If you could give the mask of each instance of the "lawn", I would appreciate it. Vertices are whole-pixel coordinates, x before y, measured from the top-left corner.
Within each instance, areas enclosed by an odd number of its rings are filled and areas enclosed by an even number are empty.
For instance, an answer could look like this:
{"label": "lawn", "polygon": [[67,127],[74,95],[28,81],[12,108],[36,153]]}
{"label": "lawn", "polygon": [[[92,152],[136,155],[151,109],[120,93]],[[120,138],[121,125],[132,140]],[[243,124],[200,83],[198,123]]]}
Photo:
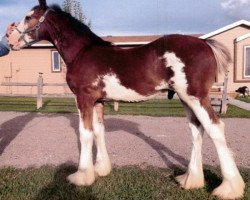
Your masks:
{"label": "lawn", "polygon": [[[32,168],[21,170],[20,169],[8,168],[0,169],[0,200],[27,200],[31,199],[40,200],[60,200],[58,199],[67,200],[130,200],[164,200],[162,199],[171,200],[194,200],[210,200],[217,199],[211,195],[211,191],[220,184],[221,180],[218,169],[209,167],[206,166],[204,171],[206,183],[205,187],[201,189],[189,190],[187,191],[180,188],[174,180],[173,176],[183,174],[183,170],[179,168],[169,169],[164,169],[149,167],[143,169],[137,166],[115,167],[109,176],[100,178],[99,177],[92,186],[86,187],[76,187],[66,182],[66,177],[77,169],[74,166],[69,164],[65,164],[57,167],[46,166],[36,169]],[[240,171],[246,183],[246,191],[243,199],[247,200],[250,196],[250,170],[245,169]]]}
{"label": "lawn", "polygon": [[[181,117],[185,116],[184,110],[179,100],[174,99],[172,100],[154,100],[136,103],[127,103],[123,102],[119,103],[119,111],[117,112],[114,111],[112,102],[107,102],[105,105],[105,114],[112,115],[137,115],[160,116],[174,116]],[[71,98],[44,98],[44,105],[42,109],[36,110],[36,98],[28,98],[6,97],[0,97],[0,111],[13,111],[36,112],[42,112],[46,113],[50,112],[57,113],[73,112],[77,112],[75,104],[75,100]],[[221,117],[231,117],[250,118],[250,111],[246,111],[235,106],[229,105],[228,111],[226,115],[221,115]]]}
{"label": "lawn", "polygon": [[238,97],[235,99],[248,103],[250,103],[250,97],[249,96],[247,97]]}

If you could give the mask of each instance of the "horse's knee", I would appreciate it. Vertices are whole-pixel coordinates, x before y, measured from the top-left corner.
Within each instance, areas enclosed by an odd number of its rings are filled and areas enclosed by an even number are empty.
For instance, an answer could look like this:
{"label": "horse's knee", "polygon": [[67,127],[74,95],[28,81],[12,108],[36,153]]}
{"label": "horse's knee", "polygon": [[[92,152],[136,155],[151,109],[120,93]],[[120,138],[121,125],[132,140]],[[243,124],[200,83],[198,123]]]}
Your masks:
{"label": "horse's knee", "polygon": [[99,137],[103,136],[103,135],[105,131],[105,129],[104,124],[97,122],[99,123],[94,123],[93,126],[93,130],[95,137]]}
{"label": "horse's knee", "polygon": [[80,137],[80,142],[83,143],[88,143],[92,141],[94,136],[93,135],[93,131],[86,129],[81,130],[80,128],[80,135],[79,139]]}
{"label": "horse's knee", "polygon": [[192,137],[194,141],[198,141],[202,139],[203,133],[203,129],[200,125],[200,127],[195,126],[193,123],[189,123],[189,128],[191,129]]}

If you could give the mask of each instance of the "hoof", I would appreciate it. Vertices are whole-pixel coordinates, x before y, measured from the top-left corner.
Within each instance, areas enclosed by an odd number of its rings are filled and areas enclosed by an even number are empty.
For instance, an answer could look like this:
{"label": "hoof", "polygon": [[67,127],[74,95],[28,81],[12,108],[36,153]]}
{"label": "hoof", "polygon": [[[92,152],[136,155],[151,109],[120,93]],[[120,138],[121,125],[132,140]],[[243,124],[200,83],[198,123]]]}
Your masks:
{"label": "hoof", "polygon": [[185,174],[175,177],[175,180],[179,183],[182,188],[187,189],[191,189],[202,188],[204,185],[204,178],[203,173],[198,176],[199,175],[195,175],[192,173],[186,172]]}
{"label": "hoof", "polygon": [[95,172],[96,176],[108,176],[106,175],[110,174],[111,170],[111,164],[109,160],[105,163],[103,162],[97,162],[95,165]]}
{"label": "hoof", "polygon": [[237,199],[243,197],[245,185],[243,180],[240,175],[239,177],[235,178],[231,180],[226,180],[225,178],[221,184],[221,185],[214,189],[213,193],[212,194],[222,199]]}
{"label": "hoof", "polygon": [[95,180],[95,178],[93,170],[78,170],[78,171],[68,176],[67,179],[70,183],[78,186],[88,186],[92,184]]}

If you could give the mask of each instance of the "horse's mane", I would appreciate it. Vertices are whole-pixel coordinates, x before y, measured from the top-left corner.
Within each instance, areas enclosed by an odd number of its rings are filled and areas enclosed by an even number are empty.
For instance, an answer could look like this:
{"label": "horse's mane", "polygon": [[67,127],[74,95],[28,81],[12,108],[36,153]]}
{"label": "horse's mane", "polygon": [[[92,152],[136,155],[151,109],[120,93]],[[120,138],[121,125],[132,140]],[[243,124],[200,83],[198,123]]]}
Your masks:
{"label": "horse's mane", "polygon": [[51,9],[55,12],[62,16],[67,18],[71,21],[72,27],[77,33],[81,35],[85,35],[89,36],[92,42],[97,45],[104,46],[111,46],[112,44],[113,43],[104,40],[100,37],[96,35],[96,34],[92,32],[88,26],[80,21],[74,17],[69,13],[66,12],[62,10],[60,6],[56,4],[53,4],[48,7]]}

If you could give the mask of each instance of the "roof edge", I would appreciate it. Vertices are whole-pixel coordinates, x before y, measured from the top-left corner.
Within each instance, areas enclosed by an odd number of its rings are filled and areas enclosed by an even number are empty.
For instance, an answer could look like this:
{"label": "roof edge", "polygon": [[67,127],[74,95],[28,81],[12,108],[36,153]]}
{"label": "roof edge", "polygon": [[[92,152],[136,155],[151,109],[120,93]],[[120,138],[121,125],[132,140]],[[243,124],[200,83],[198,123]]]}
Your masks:
{"label": "roof edge", "polygon": [[250,22],[246,20],[242,20],[244,19],[240,20],[228,25],[214,31],[204,35],[198,38],[205,39],[212,37],[228,30],[236,27],[242,25],[250,26]]}

